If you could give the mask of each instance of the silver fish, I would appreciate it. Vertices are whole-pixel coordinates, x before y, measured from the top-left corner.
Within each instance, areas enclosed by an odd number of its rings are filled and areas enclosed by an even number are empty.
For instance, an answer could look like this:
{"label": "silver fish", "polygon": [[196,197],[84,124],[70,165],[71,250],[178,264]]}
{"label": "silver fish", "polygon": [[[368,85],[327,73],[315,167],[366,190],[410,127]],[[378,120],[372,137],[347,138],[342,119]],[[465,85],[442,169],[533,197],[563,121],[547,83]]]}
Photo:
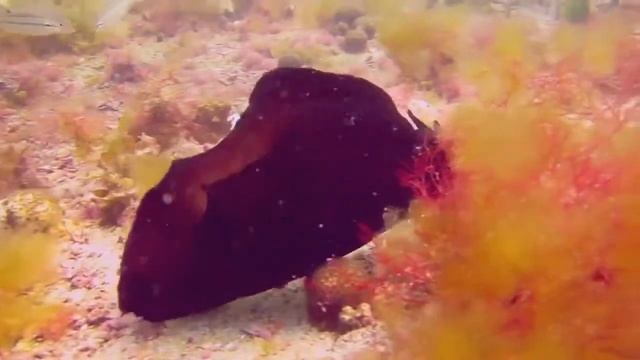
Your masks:
{"label": "silver fish", "polygon": [[127,15],[130,9],[134,2],[134,0],[112,0],[106,6],[104,11],[99,17],[96,23],[96,31],[99,31],[116,23],[120,21],[123,17]]}
{"label": "silver fish", "polygon": [[37,10],[31,11],[22,10],[18,11],[4,8],[0,14],[0,32],[37,36],[44,36],[54,34],[64,34],[73,33],[75,30],[71,24],[67,19],[56,12],[52,11]]}

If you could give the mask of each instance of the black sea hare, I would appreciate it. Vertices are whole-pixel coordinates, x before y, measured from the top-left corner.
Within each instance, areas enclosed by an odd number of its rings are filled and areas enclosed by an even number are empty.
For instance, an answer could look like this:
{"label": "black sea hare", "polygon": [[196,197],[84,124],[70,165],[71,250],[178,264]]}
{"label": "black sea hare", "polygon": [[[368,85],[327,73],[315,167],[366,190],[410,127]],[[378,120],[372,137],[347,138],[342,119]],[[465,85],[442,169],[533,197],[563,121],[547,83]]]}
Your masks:
{"label": "black sea hare", "polygon": [[145,195],[140,205],[125,247],[118,290],[120,307],[123,312],[132,312],[150,321],[161,321],[210,309],[238,298],[281,286],[293,279],[308,275],[330,258],[343,256],[369,241],[361,236],[362,224],[375,232],[383,227],[382,213],[385,207],[406,207],[412,195],[409,189],[401,186],[397,178],[397,170],[411,163],[413,155],[427,144],[435,144],[432,132],[424,125],[411,123],[399,114],[391,99],[382,89],[363,79],[308,69],[281,68],[267,73],[258,81],[250,97],[249,106],[228,136],[212,149],[197,156],[175,161],[162,181]]}

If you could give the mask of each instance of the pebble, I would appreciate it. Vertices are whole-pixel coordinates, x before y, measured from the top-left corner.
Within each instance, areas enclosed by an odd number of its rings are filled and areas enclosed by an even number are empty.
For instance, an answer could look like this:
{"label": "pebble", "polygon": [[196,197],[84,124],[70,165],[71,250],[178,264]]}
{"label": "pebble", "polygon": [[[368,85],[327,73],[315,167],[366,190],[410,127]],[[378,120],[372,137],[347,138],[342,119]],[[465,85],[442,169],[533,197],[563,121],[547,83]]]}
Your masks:
{"label": "pebble", "polygon": [[79,352],[93,352],[97,350],[97,346],[94,344],[85,344],[78,349]]}
{"label": "pebble", "polygon": [[72,318],[71,328],[74,330],[80,330],[86,328],[86,319],[82,317],[79,315],[74,315]]}
{"label": "pebble", "polygon": [[93,275],[91,274],[87,274],[83,272],[81,272],[72,277],[70,282],[73,289],[74,288],[81,288],[90,289],[94,287],[95,285],[95,279]]}
{"label": "pebble", "polygon": [[221,352],[221,351],[228,352],[237,350],[238,346],[235,342],[230,342],[228,343],[220,343],[214,344],[210,347],[212,351]]}
{"label": "pebble", "polygon": [[87,324],[94,327],[98,326],[112,319],[107,315],[97,315],[99,316],[92,317],[88,319],[87,320]]}
{"label": "pebble", "polygon": [[366,34],[361,30],[352,30],[347,32],[344,38],[343,44],[342,46],[345,52],[350,53],[359,53],[364,52],[367,48],[367,44],[368,38]]}
{"label": "pebble", "polygon": [[33,357],[36,359],[51,359],[52,357],[52,353],[49,351],[40,351],[33,354]]}
{"label": "pebble", "polygon": [[105,326],[110,330],[115,331],[120,331],[130,327],[138,321],[137,317],[134,315],[129,313],[122,316],[111,319],[105,322]]}
{"label": "pebble", "polygon": [[86,295],[86,290],[77,288],[79,289],[74,289],[70,291],[69,292],[65,297],[63,301],[66,303],[79,304],[82,302]]}
{"label": "pebble", "polygon": [[256,324],[251,324],[245,327],[241,330],[242,332],[252,336],[257,337],[268,340],[272,338],[278,330],[277,327],[269,324],[264,324],[254,323]]}

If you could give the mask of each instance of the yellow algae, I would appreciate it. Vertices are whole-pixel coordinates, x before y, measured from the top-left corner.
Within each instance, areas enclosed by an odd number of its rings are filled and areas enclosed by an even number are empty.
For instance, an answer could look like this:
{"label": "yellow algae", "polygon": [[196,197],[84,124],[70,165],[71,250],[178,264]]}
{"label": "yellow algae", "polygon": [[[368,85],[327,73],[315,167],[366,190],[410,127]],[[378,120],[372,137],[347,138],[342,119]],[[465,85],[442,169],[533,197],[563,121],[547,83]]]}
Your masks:
{"label": "yellow algae", "polygon": [[530,100],[530,91],[528,81],[534,70],[541,60],[540,55],[534,51],[534,43],[530,36],[532,29],[532,25],[521,20],[502,21],[497,18],[493,36],[493,40],[483,47],[464,50],[458,62],[460,73],[467,81],[475,87],[479,99],[484,102],[492,104],[504,104],[510,102],[516,102],[521,103]]}
{"label": "yellow algae", "polygon": [[339,9],[347,7],[354,8],[362,8],[362,3],[359,1],[335,0],[302,0],[294,3],[295,5],[294,16],[295,22],[302,26],[314,28],[327,23]]}
{"label": "yellow algae", "polygon": [[590,28],[587,34],[583,56],[584,65],[586,70],[598,76],[603,76],[612,74],[615,68],[615,64],[617,53],[621,39],[628,30],[626,25],[617,18],[609,18],[600,21]]}
{"label": "yellow algae", "polygon": [[284,18],[288,11],[291,5],[291,0],[264,0],[259,2],[258,6],[266,11],[271,17],[276,19],[280,19]]}
{"label": "yellow algae", "polygon": [[37,286],[56,279],[55,259],[60,241],[65,234],[61,226],[62,215],[60,209],[54,201],[44,194],[36,192],[22,191],[0,201],[0,347],[11,346],[20,338],[31,336],[60,311],[59,306],[43,302],[41,293],[32,291]]}
{"label": "yellow algae", "polygon": [[52,261],[52,254],[56,244],[55,240],[49,235],[41,233],[36,233],[26,230],[15,231],[17,232],[5,231],[0,232],[0,238],[2,238],[0,257],[0,287],[2,291],[9,292],[16,292],[28,287],[43,279],[50,278],[53,264]]}
{"label": "yellow algae", "polygon": [[308,43],[302,44],[294,42],[296,41],[291,37],[283,37],[267,45],[267,49],[272,57],[277,59],[286,56],[294,56],[301,60],[305,64],[309,64],[315,67],[317,67],[319,63],[330,62],[333,58],[331,49],[326,46],[320,44]]}
{"label": "yellow algae", "polygon": [[0,349],[11,347],[20,339],[32,337],[41,332],[49,321],[54,318],[61,310],[60,306],[46,304],[46,305],[41,304],[38,300],[31,297],[18,297],[15,293],[8,294],[0,290]]}
{"label": "yellow algae", "polygon": [[562,23],[554,31],[548,42],[546,56],[547,54],[547,60],[551,62],[557,62],[566,59],[571,56],[578,54],[584,41],[585,36],[584,29],[575,25]]}
{"label": "yellow algae", "polygon": [[427,79],[431,72],[431,65],[439,71],[444,66],[443,62],[444,58],[456,55],[458,36],[468,16],[468,10],[463,7],[452,7],[454,8],[437,9],[405,13],[393,13],[377,18],[375,22],[379,33],[379,40],[389,55],[400,67],[405,74],[413,78],[421,80]]}
{"label": "yellow algae", "polygon": [[528,50],[527,29],[521,21],[515,21],[511,20],[504,23],[498,30],[496,34],[495,43],[493,49],[493,55],[496,56],[499,61],[508,62],[524,62],[528,54]]}
{"label": "yellow algae", "polygon": [[497,109],[486,108],[478,104],[461,107],[455,111],[450,120],[450,130],[456,139],[455,159],[456,167],[459,171],[468,172],[483,171],[485,175],[494,176],[500,181],[510,182],[528,178],[530,174],[541,166],[546,152],[538,150],[542,139],[541,119],[542,115],[535,108],[519,107],[510,108],[506,111]]}
{"label": "yellow algae", "polygon": [[136,187],[139,194],[141,195],[145,193],[159,182],[168,170],[171,164],[171,159],[165,156],[145,155],[136,155],[129,158],[129,175]]}
{"label": "yellow algae", "polygon": [[216,15],[220,15],[226,12],[233,12],[235,9],[234,1],[230,0],[187,0],[176,2],[175,1],[163,0],[159,1],[155,0],[148,3],[160,8],[182,14]]}

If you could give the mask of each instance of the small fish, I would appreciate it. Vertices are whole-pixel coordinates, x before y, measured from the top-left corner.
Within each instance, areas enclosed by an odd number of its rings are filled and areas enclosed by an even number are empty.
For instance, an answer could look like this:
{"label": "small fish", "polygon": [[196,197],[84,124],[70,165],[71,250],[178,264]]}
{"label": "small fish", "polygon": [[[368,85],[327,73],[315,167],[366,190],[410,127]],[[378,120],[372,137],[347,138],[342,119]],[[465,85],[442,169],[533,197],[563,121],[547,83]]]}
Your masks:
{"label": "small fish", "polygon": [[66,34],[73,33],[75,30],[69,21],[63,16],[53,9],[38,9],[30,10],[28,9],[14,10],[3,7],[0,10],[0,32],[4,32],[35,36],[44,36],[54,34]]}
{"label": "small fish", "polygon": [[134,0],[112,0],[106,5],[103,13],[99,17],[96,23],[96,31],[100,31],[120,21],[123,17],[127,15],[130,9],[134,2]]}

